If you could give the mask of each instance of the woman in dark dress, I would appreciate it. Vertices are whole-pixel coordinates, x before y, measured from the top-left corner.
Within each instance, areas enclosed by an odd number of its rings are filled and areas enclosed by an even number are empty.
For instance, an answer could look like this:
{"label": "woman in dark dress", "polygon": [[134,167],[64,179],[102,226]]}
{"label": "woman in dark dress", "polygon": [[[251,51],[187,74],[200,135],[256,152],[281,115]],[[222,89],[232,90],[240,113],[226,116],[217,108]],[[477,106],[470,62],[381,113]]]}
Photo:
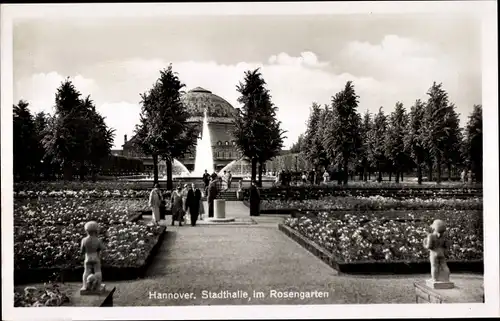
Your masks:
{"label": "woman in dark dress", "polygon": [[171,225],[174,225],[174,222],[177,221],[179,222],[179,226],[182,226],[183,216],[184,213],[182,195],[181,190],[182,192],[181,186],[178,186],[176,190],[172,192],[171,200],[172,216],[172,220]]}
{"label": "woman in dark dress", "polygon": [[256,181],[252,181],[252,183],[250,189],[250,195],[249,199],[250,203],[250,216],[259,216],[260,214],[260,193],[256,185]]}

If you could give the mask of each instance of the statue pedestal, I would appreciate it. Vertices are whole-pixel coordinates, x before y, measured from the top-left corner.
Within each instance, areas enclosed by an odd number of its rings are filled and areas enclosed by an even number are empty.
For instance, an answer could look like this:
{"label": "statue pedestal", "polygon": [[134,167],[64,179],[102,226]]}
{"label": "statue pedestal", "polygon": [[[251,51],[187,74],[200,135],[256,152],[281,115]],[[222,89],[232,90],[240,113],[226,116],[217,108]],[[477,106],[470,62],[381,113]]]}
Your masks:
{"label": "statue pedestal", "polygon": [[79,307],[113,307],[113,295],[116,290],[116,286],[111,289],[106,289],[102,291],[93,291],[95,292],[87,291],[83,291],[79,290],[71,297],[69,305]]}
{"label": "statue pedestal", "polygon": [[420,304],[425,303],[436,303],[440,304],[449,303],[479,303],[484,302],[484,292],[479,286],[473,286],[465,280],[459,280],[454,288],[442,289],[429,287],[426,281],[419,281],[414,283],[416,299],[416,303]]}
{"label": "statue pedestal", "polygon": [[454,284],[455,283],[451,282],[433,281],[432,279],[428,279],[427,281],[426,279],[426,286],[433,289],[452,289],[454,288]]}
{"label": "statue pedestal", "polygon": [[214,201],[214,218],[219,219],[223,219],[226,217],[225,214],[225,200],[217,199],[215,200]]}
{"label": "statue pedestal", "polygon": [[101,295],[101,294],[106,292],[106,288],[105,284],[101,284],[101,288],[97,290],[84,290],[80,289],[80,295]]}
{"label": "statue pedestal", "polygon": [[208,223],[221,223],[234,222],[235,218],[230,217],[226,217],[226,213],[225,200],[221,199],[215,199],[214,202],[214,217],[210,218],[207,218],[205,221]]}

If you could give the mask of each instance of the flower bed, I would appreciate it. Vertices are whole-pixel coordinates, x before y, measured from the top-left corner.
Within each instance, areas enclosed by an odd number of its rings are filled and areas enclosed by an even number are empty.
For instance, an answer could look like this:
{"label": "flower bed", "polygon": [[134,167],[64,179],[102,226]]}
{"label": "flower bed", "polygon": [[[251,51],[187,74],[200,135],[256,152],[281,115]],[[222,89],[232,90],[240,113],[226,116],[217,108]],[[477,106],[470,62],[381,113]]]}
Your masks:
{"label": "flower bed", "polygon": [[338,215],[334,212],[322,212],[315,216],[307,215],[301,215],[295,218],[287,218],[284,224],[331,253],[339,263],[372,262],[417,262],[428,261],[428,252],[423,246],[422,242],[429,230],[429,226],[435,218],[440,218],[446,221],[449,227],[447,232],[452,245],[449,254],[449,261],[475,261],[483,259],[483,246],[482,215],[481,211],[434,211],[416,215],[419,219],[405,219],[397,220],[379,213],[375,215],[345,213]]}
{"label": "flower bed", "polygon": [[115,199],[103,200],[79,199],[39,198],[41,199],[15,200],[14,207],[14,259],[15,283],[28,283],[51,279],[54,274],[73,280],[81,280],[83,257],[79,252],[81,239],[85,236],[84,226],[87,221],[94,220],[98,222],[102,232],[100,236],[106,246],[102,254],[103,273],[107,274],[106,279],[115,278],[120,279],[135,278],[144,268],[154,248],[160,242],[164,232],[164,227],[148,226],[130,221],[137,211],[147,210],[147,204],[146,200]]}
{"label": "flower bed", "polygon": [[153,181],[137,181],[115,180],[110,181],[99,181],[95,182],[87,181],[82,182],[80,181],[54,181],[32,182],[18,182],[14,183],[14,191],[52,191],[75,190],[77,191],[82,190],[89,190],[103,191],[107,190],[111,191],[118,190],[146,190],[152,188],[153,184]]}
{"label": "flower bed", "polygon": [[[461,186],[447,187],[441,186],[440,188],[423,186],[405,187],[400,186],[391,188],[383,185],[378,185],[378,187],[333,186],[305,186],[296,187],[294,186],[285,188],[281,187],[265,188],[260,189],[262,199],[269,200],[302,200],[321,199],[328,196],[347,196],[358,197],[380,196],[398,198],[448,198],[458,199],[459,198],[482,197],[482,187],[467,187]],[[248,200],[249,194],[248,189],[244,189],[244,198]]]}
{"label": "flower bed", "polygon": [[48,191],[44,190],[40,191],[34,190],[28,190],[14,191],[14,198],[52,197],[79,198],[144,198],[148,197],[150,191],[144,190],[97,190],[54,190]]}
{"label": "flower bed", "polygon": [[[82,265],[83,259],[79,252],[81,239],[86,236],[83,227],[85,221],[71,226],[24,226],[15,228],[14,253],[14,269],[19,270],[42,268],[70,268]],[[126,222],[128,223],[101,226],[103,232],[100,236],[105,245],[105,249],[102,254],[103,265],[131,266],[141,265],[154,244],[161,231],[160,227],[149,226]]]}
{"label": "flower bed", "polygon": [[146,199],[149,197],[150,191],[148,190],[97,190],[56,190],[48,191],[44,190],[40,191],[34,190],[25,190],[14,192],[14,198],[22,199],[23,198],[36,198],[40,197],[45,198],[130,198],[134,199],[137,198]]}
{"label": "flower bed", "polygon": [[447,199],[439,198],[427,199],[413,198],[401,200],[388,197],[377,196],[363,197],[334,197],[330,196],[317,200],[302,200],[304,201],[290,200],[286,201],[280,200],[273,200],[263,201],[261,204],[261,210],[305,209],[338,210],[408,210],[428,209],[441,210],[447,209],[466,210],[479,210],[483,208],[483,199],[478,197],[466,199]]}
{"label": "flower bed", "polygon": [[17,288],[14,289],[14,307],[49,307],[60,306],[70,301],[69,297],[66,291],[60,289],[59,285],[55,283],[47,283],[42,287],[38,287],[28,286],[21,289]]}
{"label": "flower bed", "polygon": [[41,199],[14,200],[14,226],[34,225],[41,226],[49,225],[80,226],[90,220],[94,220],[101,224],[107,225],[116,224],[125,224],[137,211],[144,211],[148,210],[148,205],[147,200],[113,199],[105,200],[80,199],[39,198]]}

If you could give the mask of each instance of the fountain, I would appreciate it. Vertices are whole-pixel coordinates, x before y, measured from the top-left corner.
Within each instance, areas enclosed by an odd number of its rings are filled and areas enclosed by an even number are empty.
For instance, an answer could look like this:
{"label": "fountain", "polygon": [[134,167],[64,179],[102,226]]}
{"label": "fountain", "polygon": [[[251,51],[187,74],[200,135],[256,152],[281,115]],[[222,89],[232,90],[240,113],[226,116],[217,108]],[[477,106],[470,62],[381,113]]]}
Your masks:
{"label": "fountain", "polygon": [[[189,176],[189,170],[185,167],[186,166],[176,159],[173,160],[172,171],[173,177],[184,177]],[[162,159],[158,164],[158,170],[160,175],[165,179],[167,178],[166,171],[166,162]]]}
{"label": "fountain", "polygon": [[202,177],[206,169],[210,173],[214,170],[214,166],[212,150],[210,134],[208,126],[207,110],[205,108],[202,130],[198,139],[196,147],[195,161],[195,165],[194,170],[189,176],[194,177]]}

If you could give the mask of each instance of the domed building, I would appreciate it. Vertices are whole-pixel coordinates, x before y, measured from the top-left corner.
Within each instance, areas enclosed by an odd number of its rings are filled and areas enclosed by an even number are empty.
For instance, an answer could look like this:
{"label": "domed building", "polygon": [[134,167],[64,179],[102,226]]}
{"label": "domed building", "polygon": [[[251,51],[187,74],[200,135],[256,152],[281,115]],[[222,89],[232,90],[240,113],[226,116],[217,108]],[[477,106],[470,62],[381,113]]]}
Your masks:
{"label": "domed building", "polygon": [[[201,87],[197,87],[184,94],[181,98],[182,103],[186,106],[191,115],[187,122],[196,123],[200,132],[202,131],[202,127],[205,109],[207,112],[207,117],[213,155],[214,169],[206,168],[210,173],[214,170],[218,171],[231,162],[241,157],[242,153],[237,149],[235,141],[231,134],[234,127],[233,120],[233,116],[236,110],[231,104],[224,99]],[[152,171],[152,158],[143,154],[135,148],[133,142],[135,137],[128,141],[126,135],[123,147],[123,156],[142,158],[146,171]],[[195,157],[194,152],[179,160],[190,171],[194,170]]]}

